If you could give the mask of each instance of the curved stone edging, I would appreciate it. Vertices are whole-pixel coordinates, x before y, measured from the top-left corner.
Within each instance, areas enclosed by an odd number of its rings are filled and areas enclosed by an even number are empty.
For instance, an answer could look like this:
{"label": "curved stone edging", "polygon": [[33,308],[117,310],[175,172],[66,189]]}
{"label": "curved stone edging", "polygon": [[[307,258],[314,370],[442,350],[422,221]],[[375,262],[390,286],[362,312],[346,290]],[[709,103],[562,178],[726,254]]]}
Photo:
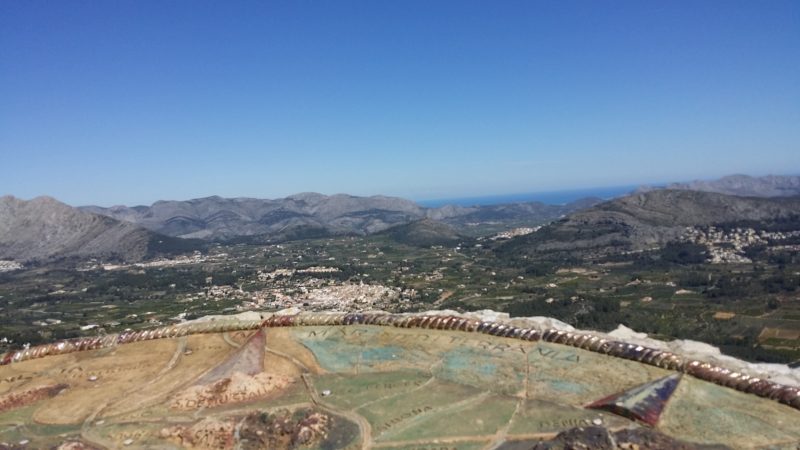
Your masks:
{"label": "curved stone edging", "polygon": [[0,359],[0,365],[4,365],[47,356],[114,347],[121,344],[158,339],[180,337],[193,334],[214,333],[230,331],[238,331],[258,329],[261,325],[261,321],[229,321],[215,321],[213,322],[201,322],[184,325],[174,325],[165,327],[93,337],[88,337],[65,340],[50,344],[46,344],[6,353]]}
{"label": "curved stone edging", "polygon": [[800,388],[776,383],[701,361],[685,358],[675,353],[609,339],[589,333],[547,329],[523,328],[497,322],[479,320],[455,316],[423,315],[409,315],[382,313],[300,313],[293,315],[273,315],[265,320],[192,322],[187,324],[87,338],[78,338],[6,353],[0,360],[0,366],[47,356],[89,350],[113,347],[122,344],[157,339],[178,337],[195,334],[251,330],[277,327],[326,325],[330,326],[371,325],[473,332],[529,341],[542,341],[570,346],[688,374],[696,378],[779,402],[800,410]]}

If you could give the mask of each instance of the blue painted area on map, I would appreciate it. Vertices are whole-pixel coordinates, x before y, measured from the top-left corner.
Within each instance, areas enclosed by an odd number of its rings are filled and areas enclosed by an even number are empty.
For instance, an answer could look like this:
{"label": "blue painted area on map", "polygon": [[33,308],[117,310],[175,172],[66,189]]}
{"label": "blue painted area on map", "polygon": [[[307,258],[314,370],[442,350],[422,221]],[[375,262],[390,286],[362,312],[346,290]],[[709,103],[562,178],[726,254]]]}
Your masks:
{"label": "blue painted area on map", "polygon": [[359,344],[349,343],[345,341],[336,339],[328,339],[324,340],[304,340],[303,344],[313,352],[319,363],[324,369],[335,372],[345,372],[352,371],[358,363],[363,368],[393,361],[402,360],[405,352],[403,348],[395,346],[387,346],[365,347]]}
{"label": "blue painted area on map", "polygon": [[318,362],[324,369],[335,372],[346,372],[351,370],[357,363],[361,346],[351,345],[344,342],[332,340],[307,340],[302,343],[313,352]]}
{"label": "blue painted area on map", "polygon": [[435,371],[435,375],[445,380],[476,386],[489,386],[492,391],[497,393],[510,394],[517,392],[523,388],[526,373],[523,364],[516,364],[510,359],[508,353],[501,353],[493,355],[487,354],[484,350],[466,347],[452,349],[442,356],[442,365]]}
{"label": "blue painted area on map", "polygon": [[454,350],[446,355],[444,359],[444,370],[455,371],[459,372],[466,371],[475,372],[484,376],[493,376],[497,370],[497,365],[487,361],[482,361],[476,360],[474,352],[463,352],[458,350]]}
{"label": "blue painted area on map", "polygon": [[404,354],[405,350],[403,348],[396,346],[382,346],[378,347],[373,347],[362,350],[361,355],[361,363],[365,365],[371,365],[404,359]]}

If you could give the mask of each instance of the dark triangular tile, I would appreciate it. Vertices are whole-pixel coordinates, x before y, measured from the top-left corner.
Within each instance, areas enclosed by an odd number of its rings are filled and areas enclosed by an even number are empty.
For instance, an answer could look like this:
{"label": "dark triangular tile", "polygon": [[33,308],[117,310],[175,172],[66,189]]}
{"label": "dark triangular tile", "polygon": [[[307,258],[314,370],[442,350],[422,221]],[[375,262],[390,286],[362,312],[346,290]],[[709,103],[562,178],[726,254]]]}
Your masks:
{"label": "dark triangular tile", "polygon": [[605,410],[627,418],[637,420],[652,426],[656,425],[663,410],[670,397],[675,390],[681,378],[681,374],[675,374],[637,386],[627,390],[598,400],[585,406],[588,408]]}
{"label": "dark triangular tile", "polygon": [[263,371],[263,366],[265,347],[265,336],[262,329],[260,329],[252,336],[237,350],[224,361],[217,366],[198,380],[197,384],[208,384],[224,378],[229,378],[235,371],[249,375],[254,375]]}

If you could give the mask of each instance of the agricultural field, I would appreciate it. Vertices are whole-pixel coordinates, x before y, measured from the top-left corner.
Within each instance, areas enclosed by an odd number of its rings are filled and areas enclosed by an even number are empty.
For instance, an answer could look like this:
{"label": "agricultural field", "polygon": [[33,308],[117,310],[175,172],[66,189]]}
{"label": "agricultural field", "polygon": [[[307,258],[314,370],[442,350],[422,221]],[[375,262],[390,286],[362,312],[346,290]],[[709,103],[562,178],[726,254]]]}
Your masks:
{"label": "agricultural field", "polygon": [[105,266],[100,262],[62,263],[0,274],[0,328],[3,348],[69,338],[165,325],[214,314],[229,314],[247,311],[268,312],[293,307],[305,310],[361,310],[378,309],[391,312],[414,312],[435,309],[508,311],[512,316],[550,316],[579,328],[609,331],[621,324],[661,339],[695,339],[719,346],[727,353],[753,361],[796,363],[800,358],[800,262],[796,254],[760,252],[748,263],[711,264],[696,255],[696,247],[672,247],[601,259],[517,258],[508,257],[503,241],[467,238],[447,246],[418,246],[401,243],[384,235],[301,240],[269,245],[241,244],[216,244],[199,261],[178,264]]}

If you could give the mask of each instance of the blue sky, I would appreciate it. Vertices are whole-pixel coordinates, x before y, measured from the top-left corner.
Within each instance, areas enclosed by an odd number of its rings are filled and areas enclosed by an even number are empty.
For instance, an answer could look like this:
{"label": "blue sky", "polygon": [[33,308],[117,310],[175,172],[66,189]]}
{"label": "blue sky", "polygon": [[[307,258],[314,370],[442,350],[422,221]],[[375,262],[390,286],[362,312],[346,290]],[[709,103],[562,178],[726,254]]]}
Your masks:
{"label": "blue sky", "polygon": [[211,195],[277,197],[303,191],[365,195],[386,194],[421,199],[542,191],[708,178],[734,173],[800,174],[800,1],[743,1],[373,1],[47,1],[0,1],[0,193],[27,198],[47,193],[71,204],[148,204],[159,199],[185,199]]}

